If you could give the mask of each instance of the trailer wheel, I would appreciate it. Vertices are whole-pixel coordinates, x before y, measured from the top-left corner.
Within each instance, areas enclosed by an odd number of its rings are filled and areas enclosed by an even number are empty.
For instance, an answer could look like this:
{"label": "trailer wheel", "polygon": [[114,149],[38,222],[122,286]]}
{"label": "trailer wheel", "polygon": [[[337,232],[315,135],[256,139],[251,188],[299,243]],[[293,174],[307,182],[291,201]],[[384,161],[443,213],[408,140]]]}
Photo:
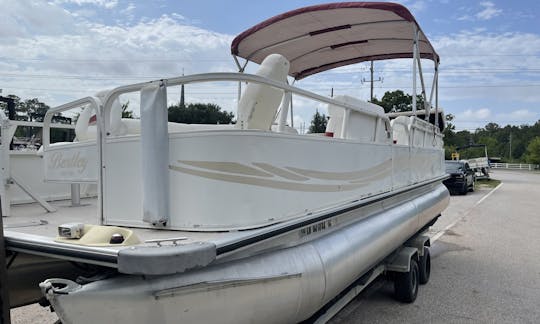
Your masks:
{"label": "trailer wheel", "polygon": [[420,258],[419,263],[419,283],[421,284],[427,284],[430,278],[430,252],[428,247],[424,247],[423,256]]}
{"label": "trailer wheel", "polygon": [[410,303],[414,302],[417,296],[419,284],[419,269],[417,261],[411,258],[410,265],[410,272],[401,272],[397,273],[394,282],[394,288],[395,298],[401,302]]}

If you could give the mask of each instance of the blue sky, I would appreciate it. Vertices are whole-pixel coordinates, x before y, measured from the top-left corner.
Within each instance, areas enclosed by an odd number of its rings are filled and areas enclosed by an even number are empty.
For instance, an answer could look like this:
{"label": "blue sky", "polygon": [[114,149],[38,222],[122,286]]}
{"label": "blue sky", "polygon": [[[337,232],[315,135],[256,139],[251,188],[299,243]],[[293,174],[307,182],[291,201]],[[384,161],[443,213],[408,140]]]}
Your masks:
{"label": "blue sky", "polygon": [[[235,66],[229,54],[230,41],[240,32],[265,19],[288,10],[328,1],[187,1],[60,0],[42,1],[14,1],[0,0],[0,36],[4,41],[0,45],[0,85],[4,95],[13,93],[23,98],[37,97],[53,106],[115,86],[177,75],[216,71],[233,71]],[[447,113],[455,114],[457,128],[473,130],[490,122],[502,124],[532,124],[540,119],[540,1],[473,1],[419,0],[415,1],[397,1],[409,8],[441,56],[440,103]],[[336,92],[353,95],[366,100],[369,95],[368,85],[359,81],[368,77],[365,63],[353,69],[321,74],[296,84],[327,96],[333,86]],[[410,86],[409,62],[398,61],[375,64],[376,76],[384,78],[384,83],[377,83],[375,93],[380,98],[385,91]],[[227,109],[234,110],[234,94],[224,94],[225,88],[210,96],[200,89],[191,93],[192,100],[215,101]],[[295,112],[297,123],[308,123],[313,111],[300,106]]]}

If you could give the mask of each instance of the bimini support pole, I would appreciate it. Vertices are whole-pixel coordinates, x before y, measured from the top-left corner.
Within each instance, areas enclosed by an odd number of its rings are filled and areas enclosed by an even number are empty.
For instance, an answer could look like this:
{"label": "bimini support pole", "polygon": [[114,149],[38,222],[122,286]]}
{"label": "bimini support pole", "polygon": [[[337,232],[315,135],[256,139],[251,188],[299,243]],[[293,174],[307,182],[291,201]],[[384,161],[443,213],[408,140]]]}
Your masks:
{"label": "bimini support pole", "polygon": [[416,86],[417,78],[417,68],[418,46],[418,34],[419,34],[417,25],[413,23],[413,33],[414,31],[413,41],[413,87],[412,106],[413,112],[416,117],[417,107],[417,90]]}
{"label": "bimini support pole", "polygon": [[435,126],[438,127],[439,127],[439,121],[438,116],[439,118],[438,111],[439,111],[438,108],[439,108],[438,103],[438,77],[439,63],[438,61],[434,64],[436,64],[435,69],[435,112]]}
{"label": "bimini support pole", "polygon": [[[429,119],[429,104],[427,100],[427,96],[426,93],[424,80],[421,62],[421,59],[419,55],[417,55],[418,70],[421,83],[422,90],[421,94],[423,99],[423,103],[425,114],[425,120],[428,121]],[[417,49],[417,53],[419,52]]]}
{"label": "bimini support pole", "polygon": [[[232,55],[234,60],[236,64],[238,69],[239,69],[239,73],[243,73],[249,61],[247,60],[245,60],[245,62],[242,66],[240,63],[237,56],[236,55]],[[239,103],[241,96],[242,90],[241,83],[242,85],[241,81],[238,82],[238,87],[237,100]]]}
{"label": "bimini support pole", "polygon": [[[294,120],[293,105],[292,94],[291,92],[291,97],[289,101],[290,105],[290,115],[291,127],[294,128]],[[294,79],[291,84],[292,87],[295,84],[296,80],[297,79]]]}
{"label": "bimini support pole", "polygon": [[436,82],[438,75],[438,63],[436,62],[434,62],[434,76],[433,78],[431,90],[429,100],[429,105],[432,106],[433,104],[433,99],[435,88]]}
{"label": "bimini support pole", "polygon": [[[432,105],[434,93],[436,93],[437,88],[438,84],[438,69],[439,63],[438,61],[434,61],[434,73],[433,82],[432,86],[429,100],[430,106]],[[439,124],[438,117],[438,108],[436,103],[435,105],[435,126],[438,127],[438,122]]]}
{"label": "bimini support pole", "polygon": [[288,113],[292,96],[292,92],[285,91],[283,95],[281,103],[279,109],[278,130],[280,132],[284,132],[287,120]]}

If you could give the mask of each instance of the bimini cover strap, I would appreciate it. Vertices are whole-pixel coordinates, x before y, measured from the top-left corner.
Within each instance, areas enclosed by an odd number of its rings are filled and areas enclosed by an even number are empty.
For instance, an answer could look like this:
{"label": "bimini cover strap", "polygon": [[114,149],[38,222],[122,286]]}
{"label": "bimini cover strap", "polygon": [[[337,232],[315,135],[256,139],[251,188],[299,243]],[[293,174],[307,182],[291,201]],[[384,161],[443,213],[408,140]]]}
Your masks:
{"label": "bimini cover strap", "polygon": [[167,95],[166,88],[162,82],[156,82],[146,87],[141,90],[141,148],[143,199],[143,221],[150,223],[157,226],[166,226],[169,219],[169,186],[168,169],[169,155],[168,132]]}

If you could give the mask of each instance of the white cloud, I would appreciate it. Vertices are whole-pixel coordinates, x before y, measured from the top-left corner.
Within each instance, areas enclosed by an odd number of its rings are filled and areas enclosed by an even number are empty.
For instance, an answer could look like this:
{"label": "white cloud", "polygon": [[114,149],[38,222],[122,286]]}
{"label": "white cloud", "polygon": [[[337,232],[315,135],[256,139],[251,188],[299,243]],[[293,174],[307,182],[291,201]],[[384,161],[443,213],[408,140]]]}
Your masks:
{"label": "white cloud", "polygon": [[484,121],[490,118],[491,118],[492,114],[490,110],[487,108],[482,108],[477,110],[469,109],[468,109],[460,113],[456,114],[456,121]]}
{"label": "white cloud", "polygon": [[[55,5],[46,2],[30,1],[12,1],[8,3],[2,3],[0,14],[0,38],[4,39],[3,43],[11,43],[20,38],[30,38],[34,36],[45,35],[53,35],[66,32],[65,26],[70,26],[66,33],[78,30],[74,17],[67,11]],[[6,52],[3,52],[4,57]]]}
{"label": "white cloud", "polygon": [[526,123],[531,121],[540,120],[540,112],[535,112],[528,109],[520,109],[505,113],[496,114],[495,119],[497,120],[506,121],[510,123],[515,124]]}
{"label": "white cloud", "polygon": [[532,124],[539,120],[540,120],[540,111],[538,112],[532,111],[528,109],[517,109],[507,112],[492,113],[491,110],[485,108],[483,109],[468,109],[462,112],[455,114],[454,124],[458,125],[456,130],[465,130],[474,131],[475,129],[484,127],[487,123],[491,122],[499,124],[500,126],[513,125],[517,126],[527,124]]}
{"label": "white cloud", "polygon": [[425,10],[426,6],[426,4],[424,0],[417,0],[415,1],[407,1],[403,3],[404,5],[412,11],[415,12],[419,12]]}
{"label": "white cloud", "polygon": [[504,10],[497,8],[493,2],[489,1],[483,1],[479,3],[481,11],[473,13],[474,8],[466,7],[460,7],[458,11],[465,11],[465,13],[455,18],[459,21],[478,21],[476,20],[485,21],[490,20],[500,15]]}
{"label": "white cloud", "polygon": [[119,11],[124,16],[126,20],[131,21],[135,18],[134,13],[134,9],[135,11],[136,7],[133,3],[129,3],[127,7]]}
{"label": "white cloud", "polygon": [[475,15],[475,17],[481,20],[489,20],[501,14],[503,9],[499,9],[495,7],[495,4],[489,1],[485,1],[480,3],[480,6],[483,7],[483,10],[479,12]]}
{"label": "white cloud", "polygon": [[540,35],[524,33],[511,33],[493,34],[482,31],[464,31],[459,33],[445,36],[434,39],[433,43],[441,57],[441,89],[447,99],[472,98],[499,100],[503,102],[521,101],[540,102],[540,91],[534,91],[534,85],[540,83],[535,67],[540,66]]}
{"label": "white cloud", "polygon": [[105,8],[107,9],[111,9],[115,8],[118,4],[118,0],[56,0],[54,1],[56,4],[69,3],[75,4],[80,6],[85,5],[92,5]]}
{"label": "white cloud", "polygon": [[[57,105],[76,98],[93,94],[97,90],[112,88],[121,85],[181,75],[183,68],[186,74],[221,71],[233,71],[235,66],[230,54],[229,45],[233,36],[213,32],[187,24],[181,15],[165,15],[155,19],[146,19],[127,25],[112,23],[96,23],[81,15],[68,12],[55,3],[9,2],[0,14],[0,36],[11,37],[10,41],[0,44],[0,79],[5,94],[13,93],[23,98],[37,97],[50,105]],[[232,90],[231,95],[210,95],[207,91],[192,98],[219,99],[230,107],[236,93]],[[128,14],[134,10],[133,5],[128,4],[125,9]],[[18,26],[11,31],[4,26]]]}
{"label": "white cloud", "polygon": [[457,20],[462,21],[472,21],[475,19],[470,15],[466,15],[468,14],[461,16],[457,18]]}

